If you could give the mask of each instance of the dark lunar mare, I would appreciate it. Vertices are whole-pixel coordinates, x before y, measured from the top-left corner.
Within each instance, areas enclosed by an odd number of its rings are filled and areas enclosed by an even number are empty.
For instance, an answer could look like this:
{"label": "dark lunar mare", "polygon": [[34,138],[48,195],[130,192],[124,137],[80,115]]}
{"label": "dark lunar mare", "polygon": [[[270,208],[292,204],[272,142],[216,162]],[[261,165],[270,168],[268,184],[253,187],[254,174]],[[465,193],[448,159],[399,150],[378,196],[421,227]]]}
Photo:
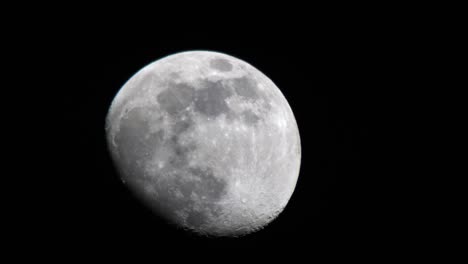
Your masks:
{"label": "dark lunar mare", "polygon": [[231,110],[227,104],[226,99],[233,93],[220,82],[221,81],[216,82],[205,80],[202,83],[202,89],[196,90],[195,101],[195,110],[200,113],[208,117],[216,117],[223,113],[227,114]]}
{"label": "dark lunar mare", "polygon": [[194,94],[194,89],[188,85],[184,83],[178,84],[170,83],[169,88],[163,91],[157,96],[157,100],[163,110],[167,112],[169,115],[174,116],[186,110],[187,107],[192,103]]}
{"label": "dark lunar mare", "polygon": [[259,97],[259,93],[256,82],[250,78],[246,76],[242,76],[244,77],[236,78],[232,79],[232,86],[234,87],[236,94],[245,99],[252,100],[257,100]]}

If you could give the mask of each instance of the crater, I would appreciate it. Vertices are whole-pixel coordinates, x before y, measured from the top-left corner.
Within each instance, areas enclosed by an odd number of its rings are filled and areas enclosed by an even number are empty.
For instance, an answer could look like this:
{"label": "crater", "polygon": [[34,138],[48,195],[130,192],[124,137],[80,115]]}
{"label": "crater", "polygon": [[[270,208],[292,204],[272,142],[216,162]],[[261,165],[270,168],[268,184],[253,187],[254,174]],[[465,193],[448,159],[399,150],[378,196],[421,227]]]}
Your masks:
{"label": "crater", "polygon": [[210,67],[217,70],[222,72],[226,72],[231,71],[233,67],[232,64],[225,59],[219,58],[217,58],[210,61]]}
{"label": "crater", "polygon": [[241,113],[242,118],[245,123],[253,125],[257,123],[261,118],[256,114],[252,111],[248,109]]}
{"label": "crater", "polygon": [[179,137],[175,135],[174,135],[166,143],[172,150],[173,151],[171,157],[169,157],[169,164],[175,168],[178,169],[182,168],[186,166],[188,162],[187,159],[189,153],[194,151],[197,147],[193,144],[185,145],[180,144],[179,141]]}
{"label": "crater", "polygon": [[169,79],[170,81],[176,79],[180,79],[180,74],[177,72],[171,72],[169,75]]}
{"label": "crater", "polygon": [[257,89],[257,83],[253,80],[252,79],[245,76],[244,77],[236,78],[232,79],[232,85],[237,95],[246,99],[248,99],[255,100],[259,98],[259,95]]}
{"label": "crater", "polygon": [[187,107],[189,107],[193,100],[194,96],[194,89],[186,83],[174,84],[176,83],[169,83],[168,88],[160,93],[157,97],[157,100],[161,107],[163,111],[165,111],[171,115],[177,115],[186,110]]}
{"label": "crater", "polygon": [[138,83],[135,87],[142,87],[140,88],[145,89],[147,88],[151,89],[153,82],[153,78],[154,76],[150,73],[143,75],[142,77]]}
{"label": "crater", "polygon": [[224,87],[221,82],[213,82],[204,80],[203,85],[204,87],[196,92],[195,97],[195,110],[201,113],[206,116],[211,117],[216,117],[224,113],[229,113],[230,109],[225,100],[228,97],[232,94],[229,90]]}
{"label": "crater", "polygon": [[193,228],[197,228],[207,222],[207,216],[203,212],[191,210],[186,220],[188,225]]}
{"label": "crater", "polygon": [[187,131],[188,130],[193,126],[194,122],[192,119],[188,118],[184,119],[185,120],[179,119],[173,126],[173,133],[176,135],[178,135]]}
{"label": "crater", "polygon": [[189,169],[190,173],[197,179],[195,187],[193,190],[199,197],[204,197],[210,202],[218,200],[222,197],[226,190],[226,186],[227,186],[226,182],[214,176],[213,170],[209,168],[194,167]]}

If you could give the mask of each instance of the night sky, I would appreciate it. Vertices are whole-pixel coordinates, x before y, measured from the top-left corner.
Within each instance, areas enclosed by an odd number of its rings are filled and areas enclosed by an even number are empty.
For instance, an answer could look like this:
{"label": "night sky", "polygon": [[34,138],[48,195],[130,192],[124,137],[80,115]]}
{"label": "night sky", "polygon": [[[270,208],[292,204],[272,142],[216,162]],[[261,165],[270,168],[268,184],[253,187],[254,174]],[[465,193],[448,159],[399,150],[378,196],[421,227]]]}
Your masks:
{"label": "night sky", "polygon": [[[389,104],[396,71],[393,64],[399,53],[393,42],[372,26],[364,28],[343,25],[312,26],[299,32],[285,32],[279,35],[273,31],[261,34],[238,31],[232,34],[218,34],[196,29],[184,30],[169,34],[155,34],[143,37],[130,29],[109,31],[103,30],[91,35],[81,32],[60,38],[40,57],[46,61],[48,52],[54,52],[54,60],[48,63],[48,71],[60,73],[60,82],[55,83],[53,95],[47,97],[53,104],[51,119],[53,127],[48,134],[51,140],[46,143],[43,159],[54,163],[48,173],[54,178],[45,194],[47,206],[37,211],[43,219],[36,223],[39,235],[33,240],[66,255],[86,255],[97,252],[125,252],[157,259],[160,254],[176,254],[180,260],[192,260],[194,252],[201,255],[228,252],[234,255],[250,252],[268,255],[273,261],[280,252],[292,252],[298,256],[337,254],[344,256],[358,252],[370,252],[377,254],[387,250],[398,228],[387,197],[391,180],[388,162],[394,155],[384,150],[390,143],[389,132],[377,124],[383,120],[382,107]],[[289,102],[298,123],[302,146],[302,157],[300,173],[295,191],[283,213],[263,230],[237,239],[208,239],[191,235],[166,224],[138,201],[122,184],[112,164],[107,150],[104,126],[105,117],[113,97],[129,78],[147,64],[170,54],[189,50],[208,50],[226,53],[249,63],[269,77],[279,88]],[[50,238],[51,242],[41,241],[45,237]]]}

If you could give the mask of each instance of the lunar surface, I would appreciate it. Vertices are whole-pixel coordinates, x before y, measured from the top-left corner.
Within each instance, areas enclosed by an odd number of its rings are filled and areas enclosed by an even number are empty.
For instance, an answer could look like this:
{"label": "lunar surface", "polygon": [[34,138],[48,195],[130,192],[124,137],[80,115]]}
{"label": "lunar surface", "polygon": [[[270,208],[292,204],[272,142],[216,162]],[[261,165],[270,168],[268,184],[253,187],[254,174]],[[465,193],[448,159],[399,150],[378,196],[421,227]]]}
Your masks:
{"label": "lunar surface", "polygon": [[241,236],[261,229],[278,216],[287,204],[295,188],[300,168],[301,150],[299,132],[292,110],[282,93],[268,77],[246,62],[225,54],[206,51],[190,51],[167,56],[148,65],[136,73],[119,91],[112,102],[106,120],[106,130],[109,150],[123,182],[148,206],[157,214],[175,225],[202,235],[213,236]]}

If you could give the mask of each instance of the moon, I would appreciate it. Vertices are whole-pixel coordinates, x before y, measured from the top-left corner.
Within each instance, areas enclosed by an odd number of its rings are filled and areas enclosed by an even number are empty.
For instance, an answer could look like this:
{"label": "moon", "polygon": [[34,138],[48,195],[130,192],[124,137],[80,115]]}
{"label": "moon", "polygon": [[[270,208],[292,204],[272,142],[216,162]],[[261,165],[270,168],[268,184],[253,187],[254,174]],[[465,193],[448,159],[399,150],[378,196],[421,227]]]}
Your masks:
{"label": "moon", "polygon": [[208,51],[188,51],[170,55],[151,63],[140,70],[128,80],[115,96],[108,111],[105,128],[108,146],[114,164],[123,183],[147,206],[170,223],[200,235],[213,236],[242,236],[262,229],[283,211],[294,191],[300,170],[301,148],[299,132],[294,115],[286,99],[276,85],[264,74],[246,62],[226,54]]}

